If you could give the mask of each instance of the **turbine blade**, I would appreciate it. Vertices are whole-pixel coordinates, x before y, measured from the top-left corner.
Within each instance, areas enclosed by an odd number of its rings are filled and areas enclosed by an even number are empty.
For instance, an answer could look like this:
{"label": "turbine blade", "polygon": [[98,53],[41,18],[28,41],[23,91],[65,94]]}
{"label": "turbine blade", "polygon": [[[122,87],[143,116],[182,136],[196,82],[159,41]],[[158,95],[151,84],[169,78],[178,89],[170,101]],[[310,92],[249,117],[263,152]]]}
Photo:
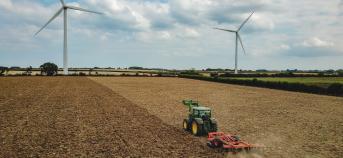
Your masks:
{"label": "turbine blade", "polygon": [[212,28],[215,29],[224,31],[231,32],[235,33],[236,31],[226,29],[218,28]]}
{"label": "turbine blade", "polygon": [[65,6],[64,0],[60,0],[60,1],[63,7],[64,6]]}
{"label": "turbine blade", "polygon": [[242,23],[237,32],[241,30],[241,29],[251,17],[254,13],[254,10],[247,19]]}
{"label": "turbine blade", "polygon": [[103,13],[89,10],[77,7],[72,6],[68,6],[66,7],[70,9],[77,10],[87,12],[98,14],[103,14]]}
{"label": "turbine blade", "polygon": [[34,34],[37,35],[39,33],[50,23],[63,11],[63,7],[61,8],[60,8],[48,22],[37,32]]}
{"label": "turbine blade", "polygon": [[237,32],[238,40],[239,40],[243,50],[244,54],[246,54],[245,48],[244,48],[242,40],[239,34]]}

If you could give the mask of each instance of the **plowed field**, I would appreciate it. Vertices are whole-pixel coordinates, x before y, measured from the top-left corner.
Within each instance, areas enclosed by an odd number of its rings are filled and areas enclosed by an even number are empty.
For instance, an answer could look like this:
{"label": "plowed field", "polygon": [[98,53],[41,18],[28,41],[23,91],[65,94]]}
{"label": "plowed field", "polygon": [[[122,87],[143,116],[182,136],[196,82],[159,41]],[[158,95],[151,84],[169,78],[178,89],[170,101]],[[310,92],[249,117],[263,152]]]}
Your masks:
{"label": "plowed field", "polygon": [[[105,86],[110,88],[116,93],[124,97],[139,106],[145,109],[151,114],[158,117],[165,123],[176,128],[182,129],[181,124],[187,113],[187,109],[181,103],[182,99],[188,98],[197,100],[213,109],[214,116],[218,121],[220,130],[225,132],[236,133],[249,142],[262,144],[266,146],[261,153],[253,157],[282,157],[287,158],[294,157],[319,158],[334,157],[339,158],[343,157],[343,98],[308,94],[267,89],[224,84],[193,80],[189,79],[169,78],[90,78],[93,80]],[[199,138],[203,143],[206,138]]]}
{"label": "plowed field", "polygon": [[[0,157],[96,157],[146,157],[150,156],[155,157],[219,157],[224,154],[214,152],[206,147],[199,139],[188,134],[180,128],[171,125],[150,113],[143,106],[139,106],[110,89],[95,82],[87,78],[77,77],[19,77],[15,78],[0,78]],[[172,115],[173,111],[169,111],[166,115]]]}

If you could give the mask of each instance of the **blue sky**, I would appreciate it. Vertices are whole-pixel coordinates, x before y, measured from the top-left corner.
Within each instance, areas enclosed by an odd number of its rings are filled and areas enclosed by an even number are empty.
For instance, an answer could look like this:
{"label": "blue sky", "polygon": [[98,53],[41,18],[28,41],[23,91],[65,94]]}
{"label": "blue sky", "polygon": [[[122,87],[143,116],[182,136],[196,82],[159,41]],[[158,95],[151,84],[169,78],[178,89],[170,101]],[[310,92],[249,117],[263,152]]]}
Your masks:
{"label": "blue sky", "polygon": [[[236,29],[249,14],[251,10],[257,11],[242,30],[241,34],[247,54],[239,50],[239,68],[246,69],[343,69],[343,0],[305,0],[301,1],[291,0],[248,0],[242,1],[232,0],[94,0],[65,0],[67,4],[103,12],[105,15],[96,15],[74,11],[68,11],[69,55],[69,67],[118,67],[139,66],[155,68],[187,69],[192,68],[234,68],[234,34],[214,30],[212,27],[220,27],[230,29]],[[36,67],[47,61],[53,62],[62,67],[63,22],[62,15],[58,17],[44,30],[37,36],[33,36],[61,6],[59,0],[0,0],[0,66],[19,66],[26,67],[31,65]]]}

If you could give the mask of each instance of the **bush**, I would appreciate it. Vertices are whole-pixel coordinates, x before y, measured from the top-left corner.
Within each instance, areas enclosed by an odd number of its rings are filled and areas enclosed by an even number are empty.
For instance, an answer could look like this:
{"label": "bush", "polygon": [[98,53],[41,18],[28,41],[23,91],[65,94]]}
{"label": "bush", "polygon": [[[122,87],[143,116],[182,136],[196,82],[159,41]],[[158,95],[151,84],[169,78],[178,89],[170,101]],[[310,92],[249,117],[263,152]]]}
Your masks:
{"label": "bush", "polygon": [[343,95],[343,85],[339,83],[335,83],[331,84],[327,89],[327,91],[329,94],[342,95]]}
{"label": "bush", "polygon": [[215,72],[213,72],[209,74],[211,75],[209,76],[214,77],[219,77],[219,74]]}
{"label": "bush", "polygon": [[86,73],[82,72],[79,72],[79,76],[86,76]]}
{"label": "bush", "polygon": [[337,72],[338,76],[343,77],[343,70],[337,70]]}
{"label": "bush", "polygon": [[179,74],[188,75],[199,75],[199,73],[194,70],[185,70],[187,71],[183,71]]}

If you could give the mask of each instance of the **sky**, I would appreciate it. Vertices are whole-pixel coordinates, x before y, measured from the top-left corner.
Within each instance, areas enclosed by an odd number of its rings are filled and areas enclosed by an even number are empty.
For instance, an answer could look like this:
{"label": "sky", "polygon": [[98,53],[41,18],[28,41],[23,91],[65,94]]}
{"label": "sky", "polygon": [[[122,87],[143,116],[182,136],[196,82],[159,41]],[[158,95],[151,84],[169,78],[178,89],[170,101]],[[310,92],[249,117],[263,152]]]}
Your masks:
{"label": "sky", "polygon": [[[236,30],[251,12],[256,11],[240,32],[246,52],[245,55],[239,46],[239,57],[238,65],[239,69],[267,69],[271,70],[300,69],[306,70],[315,69],[343,69],[343,0],[243,0],[85,0],[65,0],[66,4],[92,10],[103,12],[103,15],[92,14],[68,9],[68,27],[69,67],[120,67],[139,66],[151,68],[185,69],[224,68],[234,69],[235,35],[232,33],[215,30],[212,27],[217,27]],[[0,0],[0,66],[38,67],[45,62],[55,62],[59,67],[63,67],[63,19],[62,14],[57,18],[35,37],[34,34],[57,12],[61,5],[60,0]]]}

